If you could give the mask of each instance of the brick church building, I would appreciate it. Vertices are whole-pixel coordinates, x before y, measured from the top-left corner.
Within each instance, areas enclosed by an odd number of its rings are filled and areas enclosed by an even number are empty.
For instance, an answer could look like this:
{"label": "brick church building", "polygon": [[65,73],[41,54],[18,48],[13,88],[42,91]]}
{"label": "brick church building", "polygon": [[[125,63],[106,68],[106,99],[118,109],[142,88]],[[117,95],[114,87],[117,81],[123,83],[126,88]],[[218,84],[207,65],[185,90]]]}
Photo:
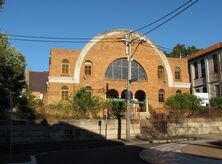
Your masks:
{"label": "brick church building", "polygon": [[[96,36],[90,41],[80,50],[72,50],[57,48],[52,48],[49,57],[49,73],[46,93],[44,97],[44,101],[46,105],[68,99],[74,95],[76,91],[83,87],[93,94],[105,99],[124,99],[125,97],[127,80],[127,71],[128,67],[127,63],[125,42],[121,41],[121,38],[125,38],[129,30],[112,30]],[[157,109],[163,108],[164,102],[168,97],[180,93],[190,92],[190,88],[187,59],[169,58],[162,52],[158,46],[147,37],[143,36],[144,43],[135,43],[132,47],[133,58],[132,63],[132,78],[137,79],[137,81],[133,82],[131,85],[132,96],[140,105],[138,112],[148,112],[148,108]],[[135,39],[142,35],[136,32],[132,34]]]}

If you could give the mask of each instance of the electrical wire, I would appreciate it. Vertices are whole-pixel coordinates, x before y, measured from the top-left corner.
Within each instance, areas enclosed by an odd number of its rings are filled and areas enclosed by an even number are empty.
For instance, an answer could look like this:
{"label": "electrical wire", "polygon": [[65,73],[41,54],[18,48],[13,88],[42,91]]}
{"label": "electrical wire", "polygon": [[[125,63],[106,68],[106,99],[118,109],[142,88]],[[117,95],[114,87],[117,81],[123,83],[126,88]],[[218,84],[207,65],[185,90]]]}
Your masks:
{"label": "electrical wire", "polygon": [[171,20],[185,11],[199,1],[200,0],[197,0],[195,1],[183,9],[179,12],[172,16],[168,19],[157,26],[147,32],[146,32],[138,38],[137,39],[141,38],[147,34],[155,30],[165,24]]}
{"label": "electrical wire", "polygon": [[152,25],[160,21],[165,18],[174,13],[188,4],[193,0],[190,0],[188,1],[177,8],[167,14],[152,22],[144,26],[130,32],[131,33],[135,33],[133,32],[139,31]]}
{"label": "electrical wire", "polygon": [[80,41],[76,40],[77,41],[73,40],[51,40],[35,39],[29,39],[15,38],[9,37],[9,40],[21,41],[32,42],[41,42],[46,43],[44,42],[49,43],[106,43],[117,42],[121,42],[117,40],[115,41],[116,40],[110,41],[107,40],[103,41],[98,41],[100,40],[96,41],[94,40],[90,41],[78,40]]}
{"label": "electrical wire", "polygon": [[[76,42],[76,44],[80,43],[78,44],[85,43],[106,43],[123,42],[119,40],[113,41],[97,41],[93,40],[89,41],[79,40],[81,41],[64,40],[51,40],[35,39],[29,39],[15,38],[9,37],[9,40],[19,41],[32,42],[48,43],[68,43],[75,44]],[[157,44],[145,43],[151,46],[149,47],[157,48],[157,49],[169,52],[173,50],[162,46],[155,45]]]}
{"label": "electrical wire", "polygon": [[93,38],[89,38],[73,37],[54,37],[44,36],[40,36],[24,35],[12,34],[8,34],[8,36],[21,38],[25,38],[38,39],[46,39],[61,40],[87,40],[85,41],[94,40],[101,40],[99,39],[108,40],[114,40],[119,38],[108,38],[96,37],[92,39]]}
{"label": "electrical wire", "polygon": [[173,51],[172,49],[168,50],[168,48],[166,49],[164,49],[159,46],[153,44],[145,43],[146,44],[143,43],[142,45],[150,47],[155,48],[162,51],[169,53]]}
{"label": "electrical wire", "polygon": [[[56,37],[42,36],[38,36],[22,35],[8,34],[10,40],[21,41],[39,42],[58,43],[94,43],[92,42],[101,43],[120,42],[119,38],[92,38],[94,39],[88,38],[80,38],[74,37],[76,38],[70,37]],[[169,13],[153,22],[152,22],[149,24],[135,30],[131,31],[131,33],[141,30],[150,26],[156,23],[174,13],[185,6],[191,2],[193,1],[191,0],[185,3]],[[200,0],[196,0],[196,1],[189,5],[185,8],[168,19],[152,29],[137,38],[138,39],[155,30],[163,25],[180,14],[199,1]],[[172,49],[161,46],[160,46],[153,44],[147,43],[150,47],[154,47],[161,50],[166,51],[172,51]],[[136,40],[136,39],[133,39],[133,41]]]}

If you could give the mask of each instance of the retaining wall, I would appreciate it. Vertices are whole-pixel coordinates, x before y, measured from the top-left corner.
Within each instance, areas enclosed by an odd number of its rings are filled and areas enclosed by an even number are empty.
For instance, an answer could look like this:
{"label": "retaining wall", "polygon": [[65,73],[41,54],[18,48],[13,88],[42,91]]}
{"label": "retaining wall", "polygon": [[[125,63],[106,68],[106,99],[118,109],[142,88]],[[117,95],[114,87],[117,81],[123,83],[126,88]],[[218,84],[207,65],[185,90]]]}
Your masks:
{"label": "retaining wall", "polygon": [[[19,121],[13,122],[12,131],[12,137],[13,143],[19,144],[24,143],[44,142],[65,141],[91,140],[104,139],[106,138],[109,139],[125,138],[126,130],[126,121],[121,119],[121,124],[116,120],[108,120],[107,125],[107,134],[106,131],[106,124],[105,120],[60,120],[52,121],[49,123],[43,120],[37,120],[35,121]],[[10,126],[6,122],[0,121],[0,145],[4,145],[8,143]],[[140,134],[140,125],[138,121],[131,121],[131,137],[134,137]]]}
{"label": "retaining wall", "polygon": [[187,119],[182,122],[178,123],[169,123],[167,127],[168,134],[172,136],[181,135],[192,135],[209,134],[221,134],[222,136],[222,121],[220,120],[216,120],[214,121],[206,119]]}

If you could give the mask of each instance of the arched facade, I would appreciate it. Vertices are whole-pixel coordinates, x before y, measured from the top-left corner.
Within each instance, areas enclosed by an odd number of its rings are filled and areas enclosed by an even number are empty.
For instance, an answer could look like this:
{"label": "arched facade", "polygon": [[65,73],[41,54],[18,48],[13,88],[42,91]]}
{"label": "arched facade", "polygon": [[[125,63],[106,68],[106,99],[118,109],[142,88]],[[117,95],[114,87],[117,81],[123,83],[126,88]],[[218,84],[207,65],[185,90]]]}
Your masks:
{"label": "arched facade", "polygon": [[110,98],[110,99],[114,98],[118,99],[119,98],[119,94],[117,90],[113,89],[109,89],[107,92],[107,97],[105,98]]}
{"label": "arched facade", "polygon": [[[49,79],[48,83],[47,98],[48,103],[59,100],[56,96],[57,88],[62,85],[65,85],[69,87],[69,92],[73,93],[82,87],[89,86],[93,88],[93,95],[96,95],[102,98],[116,97],[118,92],[118,97],[121,98],[121,93],[126,89],[127,67],[126,48],[124,42],[103,42],[107,39],[113,40],[113,38],[125,38],[129,30],[113,30],[101,34],[93,38],[93,42],[89,42],[83,47],[81,51],[58,49],[52,49],[50,55]],[[190,86],[187,68],[187,59],[181,59],[167,58],[163,52],[154,46],[149,45],[156,45],[149,38],[143,37],[146,42],[136,48],[136,44],[132,46],[132,51],[136,50],[133,56],[132,65],[132,75],[136,77],[137,81],[134,81],[131,86],[132,98],[140,97],[143,94],[139,90],[143,91],[145,96],[144,102],[154,109],[163,107],[163,103],[159,102],[158,94],[160,89],[163,89],[165,94],[165,99],[170,96],[175,94],[178,89],[184,93],[189,91]],[[62,59],[68,59],[69,61],[70,76],[64,77],[57,73],[57,66]],[[175,80],[175,69],[177,67],[184,71],[180,71],[181,81]],[[158,68],[161,68],[162,72],[163,79],[158,78]],[[135,32],[132,37],[136,38],[142,35],[142,34]],[[91,73],[91,76],[87,75]]]}

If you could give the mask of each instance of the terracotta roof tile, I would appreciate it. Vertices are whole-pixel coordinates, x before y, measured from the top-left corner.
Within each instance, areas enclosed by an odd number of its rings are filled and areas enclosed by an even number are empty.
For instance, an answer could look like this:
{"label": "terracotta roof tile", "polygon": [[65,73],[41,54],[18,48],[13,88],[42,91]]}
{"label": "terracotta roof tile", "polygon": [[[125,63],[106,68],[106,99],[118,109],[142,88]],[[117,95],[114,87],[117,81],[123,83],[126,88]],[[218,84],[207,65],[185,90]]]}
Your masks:
{"label": "terracotta roof tile", "polygon": [[29,83],[32,90],[33,91],[35,91],[39,92],[44,93],[46,88],[46,81],[47,83],[49,73],[47,72],[34,72],[30,71],[29,74]]}
{"label": "terracotta roof tile", "polygon": [[206,48],[199,51],[184,58],[190,60],[191,60],[200,56],[205,55],[208,53],[212,52],[220,48],[222,48],[222,42],[220,42],[218,43]]}

